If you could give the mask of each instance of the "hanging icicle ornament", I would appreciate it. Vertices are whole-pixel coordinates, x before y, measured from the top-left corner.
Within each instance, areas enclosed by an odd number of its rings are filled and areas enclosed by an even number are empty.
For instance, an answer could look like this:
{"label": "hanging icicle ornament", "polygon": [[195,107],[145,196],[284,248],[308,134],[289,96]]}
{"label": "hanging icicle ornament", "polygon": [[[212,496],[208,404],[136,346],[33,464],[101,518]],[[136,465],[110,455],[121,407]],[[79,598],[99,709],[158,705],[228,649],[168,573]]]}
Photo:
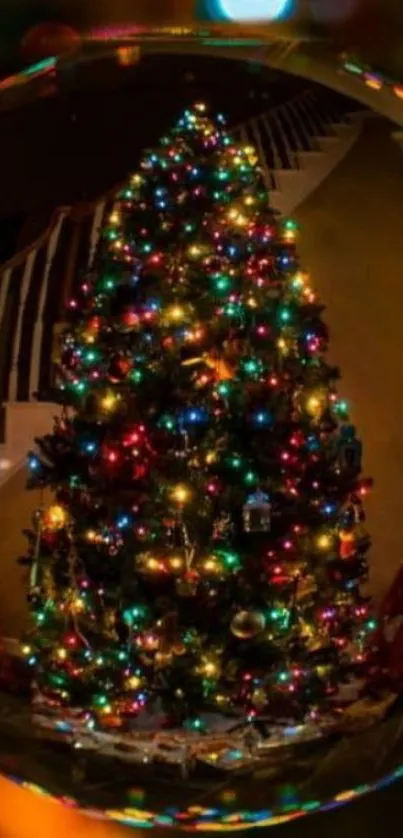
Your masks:
{"label": "hanging icicle ornament", "polygon": [[176,584],[176,591],[179,597],[194,597],[197,592],[199,578],[198,574],[192,567],[196,552],[195,545],[191,543],[187,527],[182,521],[181,526],[181,530],[184,547],[185,561],[186,571],[184,575],[177,579]]}
{"label": "hanging icicle ornament", "polygon": [[272,506],[268,495],[261,490],[257,490],[256,492],[249,496],[242,509],[243,523],[244,532],[269,532],[271,524],[271,512]]}

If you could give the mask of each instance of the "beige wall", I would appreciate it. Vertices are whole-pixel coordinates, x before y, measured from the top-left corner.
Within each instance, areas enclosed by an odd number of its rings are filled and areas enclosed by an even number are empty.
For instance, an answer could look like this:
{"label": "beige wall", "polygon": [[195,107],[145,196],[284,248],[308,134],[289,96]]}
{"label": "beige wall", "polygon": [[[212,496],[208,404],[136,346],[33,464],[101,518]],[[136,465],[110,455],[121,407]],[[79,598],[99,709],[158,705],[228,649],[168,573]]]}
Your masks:
{"label": "beige wall", "polygon": [[333,175],[298,210],[297,217],[301,225],[300,255],[327,307],[325,318],[331,330],[331,359],[339,365],[342,373],[341,392],[349,401],[364,444],[365,469],[375,480],[374,492],[368,500],[368,526],[374,541],[371,566],[372,588],[379,596],[387,588],[403,557],[402,529],[403,514],[403,275],[401,250],[403,234],[403,153],[391,138],[391,126],[380,120],[367,122],[361,138]]}

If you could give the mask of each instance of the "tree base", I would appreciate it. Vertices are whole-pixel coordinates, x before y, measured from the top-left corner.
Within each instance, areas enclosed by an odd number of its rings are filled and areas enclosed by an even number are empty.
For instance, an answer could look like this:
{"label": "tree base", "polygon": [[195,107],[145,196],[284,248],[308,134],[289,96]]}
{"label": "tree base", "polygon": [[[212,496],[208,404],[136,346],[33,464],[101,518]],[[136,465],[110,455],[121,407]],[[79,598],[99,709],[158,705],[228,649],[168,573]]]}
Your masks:
{"label": "tree base", "polygon": [[175,765],[181,777],[191,777],[201,765],[219,772],[232,773],[254,771],[268,763],[274,754],[277,761],[287,757],[290,751],[336,735],[358,732],[372,725],[384,716],[396,697],[389,693],[375,699],[365,698],[350,704],[342,715],[329,715],[318,720],[310,720],[300,724],[274,723],[272,719],[260,717],[256,720],[238,722],[216,714],[202,716],[204,733],[182,729],[165,730],[158,727],[158,718],[150,715],[139,717],[139,725],[128,731],[95,729],[82,710],[55,710],[39,692],[35,697],[33,705],[33,722],[41,736],[59,742],[63,741],[81,752],[99,753],[104,757],[135,765]]}
{"label": "tree base", "polygon": [[[30,704],[15,697],[0,695],[0,771],[31,791],[45,792],[96,817],[139,828],[146,826],[168,826],[211,830],[274,825],[306,815],[314,811],[326,810],[386,784],[403,775],[403,708],[401,700],[389,695],[372,702],[358,702],[345,713],[346,726],[314,740],[291,744],[286,747],[273,747],[247,763],[229,770],[220,763],[197,759],[190,774],[184,778],[179,764],[160,761],[135,763],[122,760],[120,755],[109,756],[101,747],[86,750],[62,728],[66,721],[48,720],[48,727],[39,727],[33,720]],[[312,821],[312,834],[320,836],[323,831],[323,821]],[[284,797],[284,790],[293,788],[292,802]],[[321,824],[315,834],[315,823]]]}

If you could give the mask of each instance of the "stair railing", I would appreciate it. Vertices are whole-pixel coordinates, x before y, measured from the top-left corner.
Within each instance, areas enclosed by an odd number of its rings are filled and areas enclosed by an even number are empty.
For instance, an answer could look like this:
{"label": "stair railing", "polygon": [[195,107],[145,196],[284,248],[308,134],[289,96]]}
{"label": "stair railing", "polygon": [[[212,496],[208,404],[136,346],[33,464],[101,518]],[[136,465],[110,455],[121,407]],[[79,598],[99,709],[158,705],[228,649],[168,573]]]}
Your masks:
{"label": "stair railing", "polygon": [[[57,293],[59,300],[65,300],[72,294],[70,284],[79,267],[76,263],[67,270],[68,259],[64,260],[64,274],[56,276],[52,268],[66,221],[79,225],[84,220],[91,222],[87,253],[87,264],[81,267],[90,267],[95,256],[105,215],[117,191],[124,187],[123,183],[109,190],[101,197],[89,202],[82,202],[74,206],[63,206],[55,211],[48,226],[38,238],[0,267],[0,405],[10,401],[30,401],[35,399],[39,388],[41,373],[44,365],[50,366],[45,376],[50,383],[53,379],[54,363],[48,350],[44,358],[43,342],[46,338],[49,347],[49,328],[53,334],[56,323],[46,322],[45,311],[49,296]],[[293,154],[288,133],[283,129],[281,117],[286,117],[290,125],[298,123],[301,130],[307,130],[300,109],[318,108],[318,96],[313,90],[307,89],[287,102],[269,109],[232,129],[232,134],[245,142],[252,142],[258,149],[265,180],[270,189],[276,188],[274,170],[282,165],[280,152],[275,133],[281,136],[281,141],[286,149],[289,165],[293,166]],[[29,351],[26,352],[24,322],[30,294],[38,288],[34,320]],[[276,132],[271,127],[271,119],[276,127]],[[24,349],[24,363],[20,360]]]}

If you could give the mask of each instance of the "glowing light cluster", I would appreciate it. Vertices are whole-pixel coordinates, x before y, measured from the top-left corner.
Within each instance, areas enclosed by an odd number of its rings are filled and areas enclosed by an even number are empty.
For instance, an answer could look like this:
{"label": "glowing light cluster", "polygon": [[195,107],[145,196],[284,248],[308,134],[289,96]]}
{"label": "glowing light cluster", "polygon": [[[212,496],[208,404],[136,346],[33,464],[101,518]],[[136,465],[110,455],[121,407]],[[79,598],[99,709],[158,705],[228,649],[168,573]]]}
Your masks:
{"label": "glowing light cluster", "polygon": [[95,818],[131,827],[144,828],[172,828],[190,831],[227,832],[237,830],[247,830],[259,827],[274,827],[316,813],[325,813],[358,800],[368,795],[387,788],[403,779],[403,766],[399,766],[394,770],[374,782],[360,784],[354,788],[341,791],[324,800],[303,800],[293,799],[292,803],[278,804],[270,809],[256,810],[236,810],[236,795],[229,788],[225,793],[222,806],[208,807],[194,805],[185,810],[171,805],[168,810],[157,812],[142,808],[141,803],[143,794],[141,789],[136,791],[132,804],[124,809],[104,810],[92,807],[89,811],[73,798],[57,797],[35,784],[22,780],[17,780],[15,776],[10,777],[10,782],[15,783],[30,793],[53,800]]}
{"label": "glowing light cluster", "polygon": [[160,699],[168,723],[203,728],[203,715],[208,709],[253,719],[267,709],[294,720],[316,718],[336,700],[339,682],[365,672],[369,662],[368,639],[375,628],[359,587],[366,578],[369,538],[365,530],[362,498],[370,484],[361,475],[361,444],[337,389],[338,372],[326,362],[328,335],[310,278],[299,266],[296,248],[297,226],[292,220],[278,220],[270,207],[254,148],[235,144],[226,131],[224,118],[209,119],[205,103],[197,103],[143,160],[140,169],[117,197],[105,227],[102,247],[94,273],[82,279],[69,306],[70,323],[62,342],[59,398],[64,407],[52,433],[41,440],[39,455],[29,455],[33,486],[49,486],[56,492],[53,503],[38,514],[27,561],[32,567],[30,601],[36,629],[23,648],[45,698],[63,712],[75,707],[90,726],[121,729]]}

